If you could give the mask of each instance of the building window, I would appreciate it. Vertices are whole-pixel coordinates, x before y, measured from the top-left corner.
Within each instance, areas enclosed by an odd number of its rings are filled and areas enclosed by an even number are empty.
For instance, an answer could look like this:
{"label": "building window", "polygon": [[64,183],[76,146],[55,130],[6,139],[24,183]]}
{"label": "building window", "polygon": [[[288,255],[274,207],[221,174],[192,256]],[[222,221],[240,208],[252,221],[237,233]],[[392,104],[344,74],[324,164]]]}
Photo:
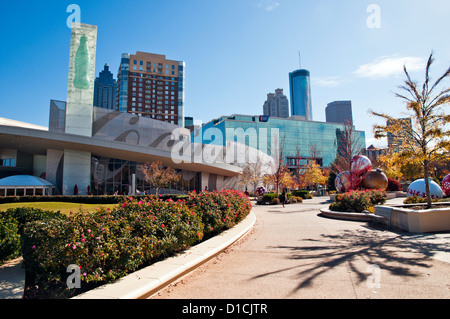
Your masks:
{"label": "building window", "polygon": [[0,166],[5,167],[15,167],[16,165],[16,159],[14,158],[8,158],[4,159],[0,159]]}

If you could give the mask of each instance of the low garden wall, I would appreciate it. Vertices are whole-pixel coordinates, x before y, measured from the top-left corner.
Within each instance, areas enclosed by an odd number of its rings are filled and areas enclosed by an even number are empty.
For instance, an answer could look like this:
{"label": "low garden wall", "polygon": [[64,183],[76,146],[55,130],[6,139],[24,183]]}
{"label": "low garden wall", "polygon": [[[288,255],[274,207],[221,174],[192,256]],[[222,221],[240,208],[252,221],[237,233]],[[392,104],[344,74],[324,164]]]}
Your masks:
{"label": "low garden wall", "polygon": [[425,206],[425,204],[417,204],[398,206],[379,206],[375,207],[375,215],[383,217],[387,219],[390,227],[413,233],[425,233],[450,231],[450,207],[438,207],[444,205],[450,205],[450,203],[442,203],[438,204],[433,204],[433,209],[415,209],[407,208],[414,206]]}

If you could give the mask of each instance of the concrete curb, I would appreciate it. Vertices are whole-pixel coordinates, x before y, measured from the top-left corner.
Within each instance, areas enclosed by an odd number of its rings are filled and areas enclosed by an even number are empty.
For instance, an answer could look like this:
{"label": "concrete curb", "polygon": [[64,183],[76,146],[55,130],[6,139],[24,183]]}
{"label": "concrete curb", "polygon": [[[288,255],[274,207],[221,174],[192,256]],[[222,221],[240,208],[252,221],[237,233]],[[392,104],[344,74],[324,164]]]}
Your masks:
{"label": "concrete curb", "polygon": [[331,218],[354,221],[369,222],[373,220],[376,216],[374,214],[370,213],[352,213],[338,212],[332,211],[328,209],[320,209],[322,215]]}
{"label": "concrete curb", "polygon": [[120,279],[116,282],[99,287],[77,296],[71,299],[144,299],[149,297],[172,282],[185,275],[223,251],[248,233],[252,228],[256,221],[256,217],[252,211],[246,218],[237,225],[212,238],[193,247],[177,256],[171,257],[128,275]]}

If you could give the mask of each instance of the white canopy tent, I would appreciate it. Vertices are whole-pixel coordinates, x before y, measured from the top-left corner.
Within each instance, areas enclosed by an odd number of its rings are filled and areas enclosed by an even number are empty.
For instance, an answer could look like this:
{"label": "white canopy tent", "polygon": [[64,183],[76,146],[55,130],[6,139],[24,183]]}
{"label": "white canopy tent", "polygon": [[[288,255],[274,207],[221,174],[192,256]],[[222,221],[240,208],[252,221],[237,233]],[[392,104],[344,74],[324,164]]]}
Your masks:
{"label": "white canopy tent", "polygon": [[44,195],[52,195],[55,186],[49,182],[41,178],[35,176],[27,175],[16,175],[0,179],[0,196],[11,196]]}

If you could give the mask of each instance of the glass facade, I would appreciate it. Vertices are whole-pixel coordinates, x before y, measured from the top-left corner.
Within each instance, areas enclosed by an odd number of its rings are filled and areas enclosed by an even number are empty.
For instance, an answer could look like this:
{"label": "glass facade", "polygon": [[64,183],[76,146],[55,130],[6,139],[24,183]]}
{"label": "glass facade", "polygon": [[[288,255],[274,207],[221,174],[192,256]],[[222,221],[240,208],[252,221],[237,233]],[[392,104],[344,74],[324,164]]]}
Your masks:
{"label": "glass facade", "polygon": [[185,74],[184,76],[185,68],[185,62],[180,61],[178,67],[178,125],[183,127],[185,126],[184,121],[184,100],[185,96],[184,91],[184,82]]}
{"label": "glass facade", "polygon": [[[202,135],[197,134],[200,132],[193,132],[192,139],[195,143],[201,141],[205,144],[212,144],[225,146],[227,141],[235,141],[255,148],[269,155],[270,145],[271,141],[275,138],[274,134],[278,134],[281,144],[284,144],[284,154],[285,159],[294,159],[298,157],[305,158],[310,158],[314,149],[317,162],[328,168],[335,159],[338,151],[338,139],[344,130],[344,125],[337,123],[329,123],[277,118],[270,117],[267,122],[261,122],[259,116],[232,115],[234,116],[222,117],[205,124],[202,128]],[[355,131],[359,149],[365,149],[365,132],[361,131]]]}
{"label": "glass facade", "polygon": [[[155,190],[145,179],[144,175],[141,170],[142,163],[98,156],[92,156],[91,173],[91,194],[95,195],[112,194],[116,193],[125,195],[132,193],[132,177],[135,173],[135,182],[137,194],[154,194]],[[181,181],[175,184],[169,185],[165,188],[160,189],[160,194],[171,193],[169,194],[186,193],[193,190],[200,191],[200,180],[199,173],[181,170],[176,170],[182,177]]]}
{"label": "glass facade", "polygon": [[125,53],[123,53],[121,58],[121,62],[119,70],[119,77],[120,81],[118,82],[119,88],[118,97],[119,109],[117,109],[121,112],[127,112],[128,106],[128,79],[129,69],[130,55]]}
{"label": "glass facade", "polygon": [[291,115],[304,117],[305,120],[309,121],[313,121],[312,113],[311,98],[310,75],[309,71],[305,70],[297,70],[289,74],[290,87],[291,109]]}
{"label": "glass facade", "polygon": [[105,63],[103,71],[100,72],[98,77],[95,79],[94,88],[94,106],[115,110],[117,106],[117,83],[112,74],[109,70],[109,65]]}

